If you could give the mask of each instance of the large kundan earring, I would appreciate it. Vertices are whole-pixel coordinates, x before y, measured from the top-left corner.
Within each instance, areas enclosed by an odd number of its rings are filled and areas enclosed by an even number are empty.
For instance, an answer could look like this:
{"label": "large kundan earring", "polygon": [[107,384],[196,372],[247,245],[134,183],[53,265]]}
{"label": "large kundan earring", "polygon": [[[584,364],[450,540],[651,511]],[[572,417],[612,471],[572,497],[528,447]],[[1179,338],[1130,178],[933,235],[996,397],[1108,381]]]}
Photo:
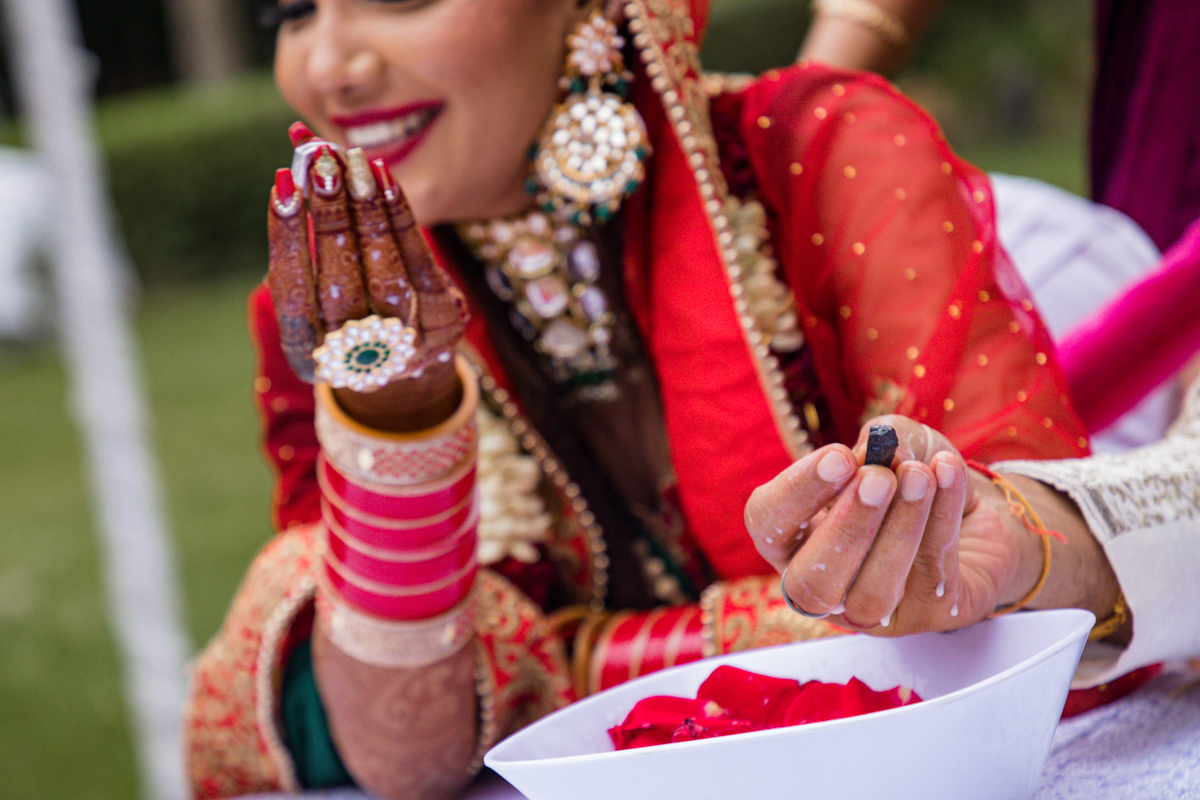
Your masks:
{"label": "large kundan earring", "polygon": [[542,133],[533,156],[535,176],[531,178],[531,187],[542,210],[562,220],[585,226],[610,219],[625,197],[637,189],[645,177],[644,161],[650,151],[645,125],[633,104],[624,99],[633,76],[625,68],[621,52],[624,42],[614,23],[598,9],[568,37],[569,53],[561,87],[569,93],[563,102],[554,108]]}

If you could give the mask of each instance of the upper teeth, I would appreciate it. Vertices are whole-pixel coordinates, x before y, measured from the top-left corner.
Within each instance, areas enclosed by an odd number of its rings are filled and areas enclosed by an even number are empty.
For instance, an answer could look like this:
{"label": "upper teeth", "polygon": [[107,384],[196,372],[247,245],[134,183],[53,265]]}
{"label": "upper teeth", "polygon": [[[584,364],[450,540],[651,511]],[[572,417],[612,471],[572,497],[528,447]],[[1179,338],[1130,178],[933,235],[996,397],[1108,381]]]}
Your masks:
{"label": "upper teeth", "polygon": [[429,108],[392,119],[346,129],[345,133],[347,144],[352,147],[376,147],[397,140],[403,140],[424,126],[433,113]]}

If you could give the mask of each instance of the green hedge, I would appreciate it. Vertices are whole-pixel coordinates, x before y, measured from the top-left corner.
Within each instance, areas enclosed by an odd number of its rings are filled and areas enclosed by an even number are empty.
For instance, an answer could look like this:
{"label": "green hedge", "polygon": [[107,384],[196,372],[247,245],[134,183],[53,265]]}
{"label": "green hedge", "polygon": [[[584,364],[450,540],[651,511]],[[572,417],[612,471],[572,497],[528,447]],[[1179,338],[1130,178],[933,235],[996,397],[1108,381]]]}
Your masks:
{"label": "green hedge", "polygon": [[[291,162],[286,129],[294,117],[277,95],[269,74],[254,74],[226,86],[201,92],[176,89],[155,90],[104,100],[96,114],[121,230],[137,270],[147,282],[201,278],[224,273],[266,269],[265,204],[275,169]],[[996,5],[993,0],[959,0],[948,7],[931,37],[924,42],[899,82],[935,112],[956,144],[1013,134],[1011,120],[1002,120],[1005,86],[1025,75],[1034,75],[1045,106],[1056,108],[1061,118],[1080,118],[1089,70],[1086,53],[1090,29],[1083,21],[1087,0],[1018,0]],[[806,0],[717,0],[704,53],[705,65],[715,70],[756,72],[793,59],[807,22]]]}

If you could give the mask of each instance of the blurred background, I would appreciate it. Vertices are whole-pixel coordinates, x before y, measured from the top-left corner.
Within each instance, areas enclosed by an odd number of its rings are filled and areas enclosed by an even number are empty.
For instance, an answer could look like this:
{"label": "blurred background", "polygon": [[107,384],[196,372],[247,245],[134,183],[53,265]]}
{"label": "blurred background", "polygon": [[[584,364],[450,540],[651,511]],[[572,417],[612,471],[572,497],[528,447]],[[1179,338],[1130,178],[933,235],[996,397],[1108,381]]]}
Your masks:
{"label": "blurred background", "polygon": [[[137,274],[136,330],[150,407],[152,446],[161,466],[168,521],[177,552],[188,638],[194,650],[214,633],[246,565],[269,534],[270,475],[259,454],[251,388],[253,355],[245,329],[244,298],[265,273],[265,201],[275,168],[291,162],[286,128],[293,118],[275,94],[269,71],[273,35],[256,24],[262,0],[75,0],[84,45],[91,53],[97,99],[96,128],[115,212],[115,224]],[[0,798],[117,800],[138,796],[134,749],[125,711],[117,648],[107,620],[98,540],[77,431],[69,415],[64,364],[54,335],[55,307],[44,265],[32,258],[0,286],[0,603]],[[1084,143],[1091,72],[1091,10],[1086,0],[959,0],[949,5],[896,82],[934,114],[959,152],[985,169],[1033,176],[1085,195]],[[797,0],[716,0],[704,61],[710,70],[754,72],[791,62],[807,25],[807,3]],[[0,143],[22,147],[27,138],[16,116],[8,54],[0,52]]]}

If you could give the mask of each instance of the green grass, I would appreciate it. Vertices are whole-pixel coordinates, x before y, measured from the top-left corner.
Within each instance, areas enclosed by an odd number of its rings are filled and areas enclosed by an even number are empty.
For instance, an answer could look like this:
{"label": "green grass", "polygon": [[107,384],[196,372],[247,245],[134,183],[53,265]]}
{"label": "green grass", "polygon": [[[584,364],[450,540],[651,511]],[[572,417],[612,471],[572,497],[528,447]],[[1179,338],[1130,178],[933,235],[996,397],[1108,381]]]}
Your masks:
{"label": "green grass", "polygon": [[[126,726],[117,658],[107,623],[105,601],[99,579],[97,545],[77,435],[66,409],[67,385],[57,353],[49,348],[0,352],[0,394],[5,400],[0,426],[0,608],[0,773],[0,798],[122,800],[136,796],[132,749]],[[188,630],[195,642],[203,642],[215,631],[244,568],[269,533],[269,473],[257,451],[257,419],[251,403],[252,354],[245,328],[245,297],[254,280],[244,277],[155,291],[144,299],[138,320],[155,436],[184,583]]]}

